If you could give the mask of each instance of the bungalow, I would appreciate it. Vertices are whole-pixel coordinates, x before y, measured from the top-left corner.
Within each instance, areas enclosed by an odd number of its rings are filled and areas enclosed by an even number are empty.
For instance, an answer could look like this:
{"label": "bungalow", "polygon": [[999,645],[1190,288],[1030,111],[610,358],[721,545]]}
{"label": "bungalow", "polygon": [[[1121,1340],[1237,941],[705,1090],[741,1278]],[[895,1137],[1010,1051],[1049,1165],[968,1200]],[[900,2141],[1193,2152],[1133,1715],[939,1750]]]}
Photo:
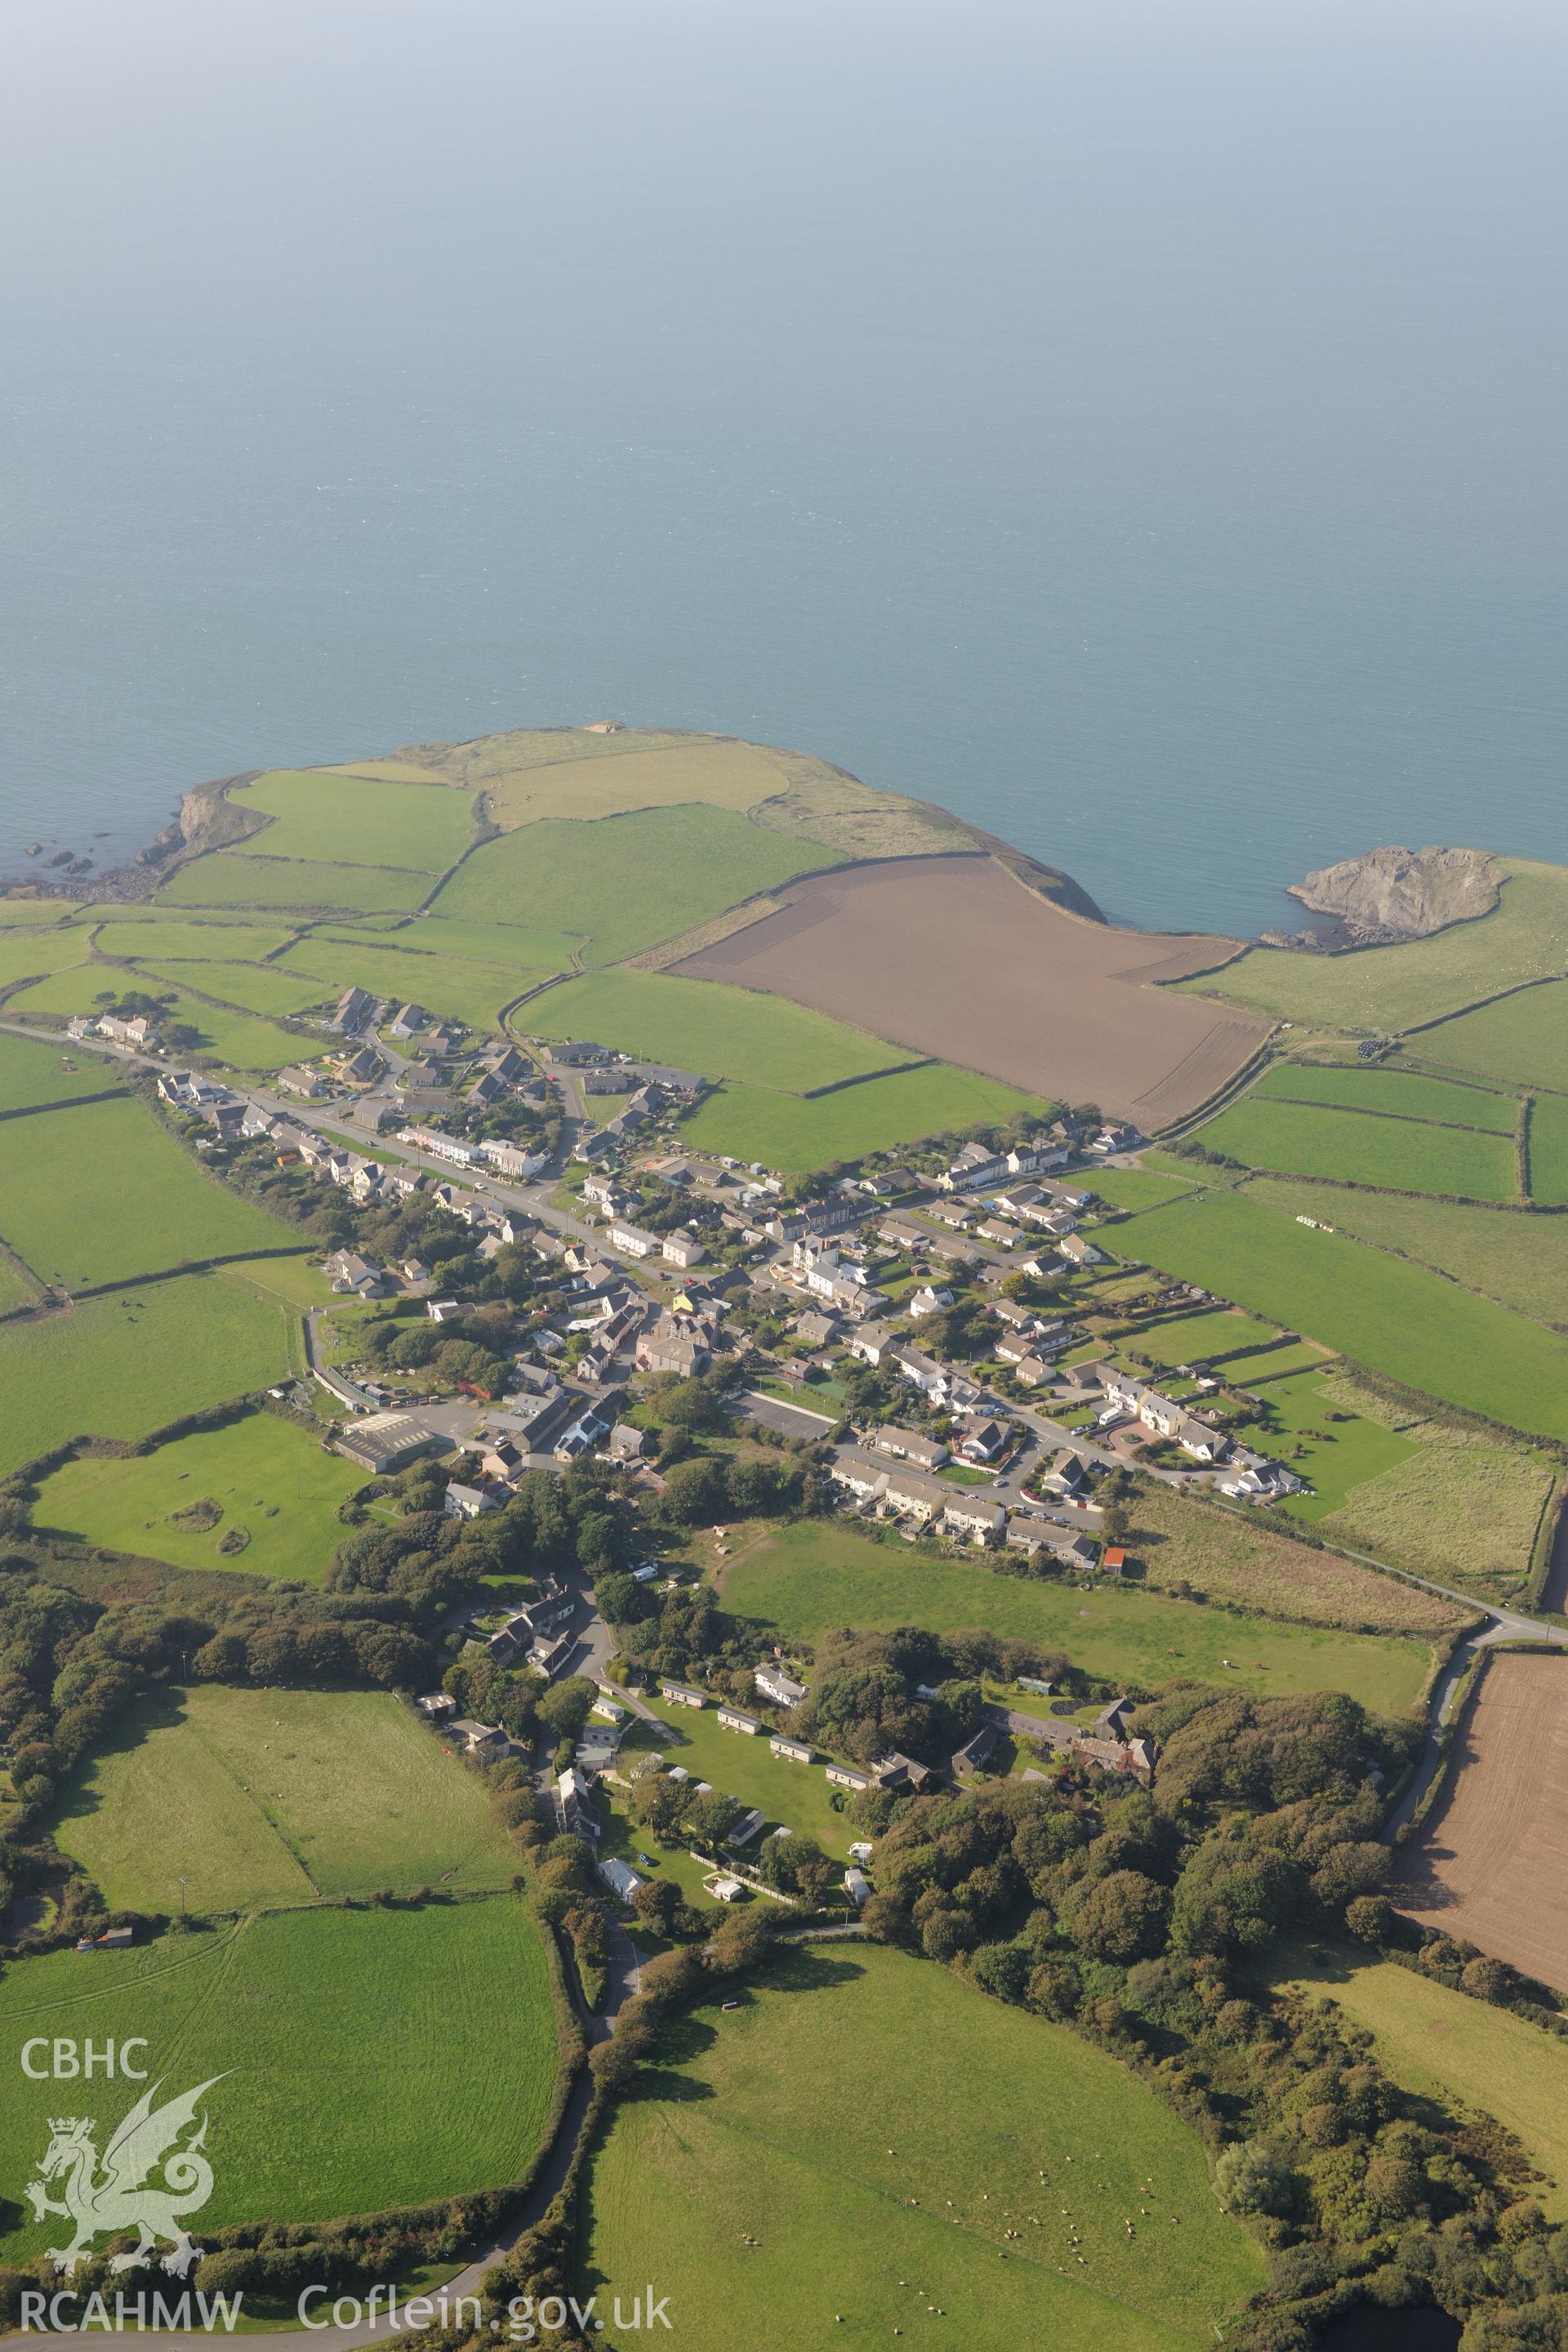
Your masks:
{"label": "bungalow", "polygon": [[1047,1528],[1041,1520],[1015,1514],[1006,1523],[1005,1540],[1008,1546],[1032,1558],[1043,1551],[1052,1548]]}
{"label": "bungalow", "polygon": [[552,1063],[574,1066],[608,1061],[609,1050],[604,1045],[589,1041],[563,1041],[552,1043],[549,1049]]}
{"label": "bungalow", "polygon": [[661,1678],[660,1692],[666,1702],[693,1709],[703,1709],[706,1706],[706,1694],[696,1688]]}
{"label": "bungalow", "polygon": [[772,1753],[782,1759],[808,1764],[813,1760],[814,1751],[808,1743],[780,1734],[770,1736],[769,1745]]}
{"label": "bungalow", "polygon": [[1005,1333],[997,1343],[994,1352],[999,1361],[1016,1366],[1034,1354],[1034,1343],[1030,1339],[1016,1332]]}
{"label": "bungalow", "polygon": [[916,1189],[921,1181],[913,1171],[903,1167],[876,1171],[861,1181],[861,1189],[881,1198],[896,1198]]}
{"label": "bungalow", "polygon": [[1077,1267],[1103,1263],[1103,1255],[1080,1234],[1074,1233],[1064,1236],[1057,1242],[1057,1254]]}
{"label": "bungalow", "polygon": [[993,1417],[972,1417],[964,1422],[955,1450],[962,1460],[977,1465],[987,1464],[994,1460],[1006,1450],[1011,1438],[1011,1432]]}
{"label": "bungalow", "polygon": [[931,1238],[928,1230],[909,1215],[896,1214],[885,1218],[878,1228],[878,1237],[892,1247],[902,1250],[921,1250],[928,1245]]}
{"label": "bungalow", "polygon": [[876,1450],[908,1459],[922,1469],[935,1472],[950,1459],[949,1449],[944,1443],[920,1431],[896,1424],[888,1424],[878,1427],[872,1442]]}
{"label": "bungalow", "polygon": [[427,1318],[438,1324],[455,1319],[462,1314],[463,1308],[458,1301],[450,1299],[437,1300],[427,1299],[426,1303]]}
{"label": "bungalow", "polygon": [[1034,1182],[1020,1181],[1012,1183],[995,1196],[995,1205],[1009,1216],[1020,1217],[1042,1199],[1041,1188]]}
{"label": "bungalow", "polygon": [[498,1727],[489,1727],[471,1718],[453,1718],[443,1727],[448,1734],[458,1740],[467,1753],[495,1759],[508,1752],[511,1744],[506,1732]]}
{"label": "bungalow", "polygon": [[762,1731],[763,1726],[758,1718],[735,1706],[726,1704],[719,1706],[716,1713],[717,1723],[722,1727],[753,1737]]}
{"label": "bungalow", "polygon": [[1014,1377],[1025,1389],[1035,1389],[1054,1378],[1053,1368],[1046,1359],[1035,1352],[1030,1352],[1020,1358],[1014,1367]]}
{"label": "bungalow", "polygon": [[1021,1237],[1016,1226],[1000,1220],[991,1219],[982,1223],[978,1228],[979,1236],[997,1247],[1011,1249],[1016,1246]]}
{"label": "bungalow", "polygon": [[614,1857],[606,1857],[596,1862],[596,1871],[601,1879],[622,1903],[629,1904],[632,1897],[646,1882],[642,1876],[623,1861]]}
{"label": "bungalow", "polygon": [[277,1071],[275,1085],[284,1092],[311,1100],[325,1097],[331,1091],[319,1074],[302,1066],[288,1066]]}
{"label": "bungalow", "polygon": [[742,1880],[731,1874],[721,1874],[704,1881],[704,1891],[716,1900],[727,1904],[732,1903],[743,1894],[744,1887]]}
{"label": "bungalow", "polygon": [[932,1202],[925,1211],[926,1214],[953,1231],[967,1230],[973,1213],[971,1205],[957,1201],[949,1200]]}
{"label": "bungalow", "polygon": [[1000,1743],[1001,1732],[995,1723],[983,1723],[968,1742],[954,1753],[950,1760],[954,1777],[965,1778],[984,1770]]}
{"label": "bungalow", "polygon": [[1035,1309],[1013,1298],[1002,1297],[994,1302],[991,1310],[998,1319],[1011,1329],[1026,1337],[1033,1337],[1044,1328],[1041,1318]]}
{"label": "bungalow", "polygon": [[802,1703],[807,1696],[807,1687],[788,1675],[778,1665],[765,1664],[753,1669],[752,1679],[756,1689],[763,1697],[781,1707],[791,1708]]}

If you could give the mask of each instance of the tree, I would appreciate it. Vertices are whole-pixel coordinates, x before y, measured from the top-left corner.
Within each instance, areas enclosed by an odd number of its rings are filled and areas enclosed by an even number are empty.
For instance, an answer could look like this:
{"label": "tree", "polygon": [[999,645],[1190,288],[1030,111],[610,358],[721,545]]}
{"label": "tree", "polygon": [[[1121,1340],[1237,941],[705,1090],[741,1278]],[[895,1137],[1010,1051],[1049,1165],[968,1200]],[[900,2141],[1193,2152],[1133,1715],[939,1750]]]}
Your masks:
{"label": "tree", "polygon": [[1215,2168],[1215,2185],[1222,2205],[1236,2212],[1282,2215],[1289,2211],[1296,2200],[1296,2178],[1280,2154],[1262,2139],[1234,2144],[1223,2150]]}
{"label": "tree", "polygon": [[1116,1870],[1091,1885],[1074,1902],[1068,1925],[1074,1943],[1095,1957],[1125,1964],[1153,1956],[1163,1947],[1171,1898],[1163,1886],[1137,1870]]}
{"label": "tree", "polygon": [[536,1714],[547,1729],[560,1738],[575,1738],[580,1735],[598,1695],[596,1685],[584,1676],[573,1675],[542,1694],[537,1703]]}

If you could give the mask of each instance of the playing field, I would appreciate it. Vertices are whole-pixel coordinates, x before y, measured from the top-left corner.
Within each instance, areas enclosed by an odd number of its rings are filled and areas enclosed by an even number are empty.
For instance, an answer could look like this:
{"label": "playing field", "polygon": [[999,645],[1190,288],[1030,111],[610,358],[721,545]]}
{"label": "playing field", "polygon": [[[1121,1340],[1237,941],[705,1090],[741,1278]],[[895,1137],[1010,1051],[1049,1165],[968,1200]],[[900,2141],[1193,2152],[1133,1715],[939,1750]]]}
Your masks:
{"label": "playing field", "polygon": [[[64,1465],[45,1483],[36,1514],[36,1522],[98,1548],[155,1558],[191,1570],[237,1569],[253,1574],[320,1585],[334,1547],[346,1533],[336,1514],[341,1502],[364,1482],[363,1474],[295,1423],[269,1412],[252,1412],[216,1430],[194,1433],[142,1456],[82,1457]],[[221,1516],[202,1532],[179,1527],[174,1517],[205,1501],[217,1504]],[[224,1552],[219,1545],[238,1532],[247,1538],[242,1550]]]}
{"label": "playing field", "polygon": [[435,904],[439,914],[563,929],[585,935],[584,961],[605,964],[669,939],[793,876],[830,862],[831,853],[793,837],[764,831],[736,813],[718,808],[677,806],[613,816],[591,824],[549,819],[527,825],[479,848],[444,887]]}
{"label": "playing field", "polygon": [[1352,2021],[1376,2033],[1380,2061],[1394,2080],[1419,2096],[1435,2096],[1489,2115],[1516,2134],[1549,2179],[1530,2184],[1529,2192],[1555,2221],[1568,2217],[1568,2042],[1529,2021],[1394,1963],[1357,1960],[1346,1952],[1299,1949],[1280,1987],[1331,1999]]}
{"label": "playing field", "polygon": [[1227,1109],[1200,1130],[1197,1139],[1206,1148],[1253,1167],[1350,1182],[1499,1201],[1518,1197],[1513,1134],[1485,1133],[1393,1116],[1252,1096]]}
{"label": "playing field", "polygon": [[226,850],[207,854],[180,868],[159,894],[164,907],[238,907],[341,909],[366,912],[405,910],[419,906],[434,886],[428,873],[365,864],[321,862],[269,856]]}
{"label": "playing field", "polygon": [[1277,1181],[1263,1178],[1247,1184],[1246,1198],[1289,1215],[1307,1214],[1341,1231],[1412,1257],[1536,1320],[1568,1327],[1568,1237],[1560,1220],[1463,1204],[1405,1198],[1312,1184]]}
{"label": "playing field", "polygon": [[721,1595],[726,1609],[810,1643],[835,1627],[883,1630],[914,1622],[938,1633],[976,1627],[1036,1642],[1091,1673],[1151,1687],[1184,1675],[1270,1693],[1340,1687],[1383,1712],[1402,1713],[1419,1694],[1427,1665],[1427,1645],[1421,1641],[1357,1635],[1255,1618],[1140,1591],[1077,1586],[1001,1576],[985,1568],[913,1559],[902,1545],[884,1543],[838,1521],[789,1528],[727,1569]]}
{"label": "playing field", "polygon": [[121,1083],[121,1073],[92,1054],[38,1044],[0,1032],[0,1113],[51,1105],[115,1089]]}
{"label": "playing field", "polygon": [[1147,1129],[1195,1108],[1247,1060],[1267,1034],[1267,1025],[1141,984],[1148,975],[1193,970],[1225,954],[1227,942],[1133,933],[1073,918],[1022,885],[992,858],[968,856],[885,861],[809,879],[790,888],[780,909],[686,958],[680,973],[777,992],[834,1017],[861,1021],[914,1052],[972,1067],[1045,1098],[1098,1102],[1110,1115],[1135,1118]]}
{"label": "playing field", "polygon": [[[1362,1245],[1344,1234],[1310,1231],[1247,1192],[1216,1187],[1164,1207],[1138,1213],[1113,1230],[1115,1251],[1226,1296],[1394,1379],[1527,1431],[1568,1438],[1568,1340],[1490,1301],[1471,1296],[1427,1269]],[[1114,1201],[1118,1179],[1107,1171],[1097,1188]]]}
{"label": "playing field", "polygon": [[1453,1753],[1447,1791],[1415,1843],[1405,1850],[1392,1893],[1401,1910],[1456,1938],[1464,1938],[1559,1991],[1568,1992],[1568,1659],[1548,1654],[1501,1654],[1490,1660]]}
{"label": "playing field", "polygon": [[980,1123],[1006,1123],[1035,1108],[1031,1097],[973,1072],[937,1064],[844,1087],[809,1099],[731,1081],[704,1099],[682,1130],[682,1139],[694,1149],[763,1163],[785,1174],[805,1171]]}
{"label": "playing field", "polygon": [[595,973],[552,988],[520,1010],[513,1025],[526,1034],[556,1038],[584,1037],[708,1076],[742,1077],[761,1087],[799,1093],[898,1065],[906,1058],[899,1047],[795,1004],[745,990],[657,974],[625,971]]}
{"label": "playing field", "polygon": [[928,2330],[978,2351],[1089,2340],[1113,2313],[1115,2341],[1130,2352],[1165,2352],[1203,2344],[1264,2276],[1261,2249],[1217,2206],[1200,2143],[1134,2075],[1067,2030],[994,2002],[936,1966],[878,1947],[822,1948],[779,1959],[730,2014],[711,2004],[672,2037],[672,2060],[645,2095],[620,2107],[593,2163],[582,2222],[582,2273],[588,2284],[656,2278],[682,2342],[756,2352],[814,2352],[888,2343],[900,2326],[921,2341]]}
{"label": "playing field", "polygon": [[1249,1098],[1281,1099],[1489,1130],[1513,1136],[1519,1104],[1513,1095],[1476,1085],[1425,1076],[1394,1068],[1285,1062],[1270,1066],[1249,1090]]}
{"label": "playing field", "polygon": [[374,848],[375,864],[388,867],[413,869],[435,876],[455,864],[473,837],[468,796],[448,788],[374,782],[325,772],[277,771],[228,793],[231,806],[261,810],[277,820],[237,846],[236,854],[324,863],[358,864]]}
{"label": "playing field", "polygon": [[185,1264],[261,1250],[306,1248],[299,1234],[205,1175],[141,1103],[125,1097],[0,1122],[0,1233],[12,1249],[46,1282],[72,1290]]}
{"label": "playing field", "polygon": [[[10,1964],[0,1985],[0,2028],[12,2050],[30,2036],[147,2040],[143,2061],[168,2100],[218,2076],[204,2104],[215,2189],[194,2230],[260,2221],[308,2222],[458,2195],[516,2179],[530,2167],[548,2114],[556,2069],[556,2039],[543,1955],[529,1914],[507,1895],[407,1911],[321,1909],[266,1916],[218,1932],[163,1938],[128,1952],[57,1953]],[[16,2063],[0,2078],[0,2134],[19,2181],[46,2151],[51,2117],[67,2104],[56,2081],[31,2082]],[[71,2108],[94,2116],[100,2152],[141,2086],[100,2079],[72,2085]],[[26,2262],[58,2242],[59,2221],[35,2221],[17,2200],[5,2209],[0,2260]]]}
{"label": "playing field", "polygon": [[1568,1091],[1568,984],[1559,980],[1526,988],[1447,1022],[1409,1040],[1409,1051],[1426,1060],[1474,1071],[1484,1077],[1531,1082]]}
{"label": "playing field", "polygon": [[165,1696],[119,1727],[111,1748],[98,1751],[68,1798],[55,1831],[59,1843],[82,1862],[112,1906],[160,1911],[205,1912],[302,1903],[389,1886],[405,1895],[418,1885],[490,1888],[507,1885],[518,1864],[509,1839],[490,1818],[482,1787],[397,1697],[379,1691],[245,1690],[199,1684]]}
{"label": "playing field", "polygon": [[1562,972],[1568,964],[1568,868],[1510,857],[1498,909],[1479,920],[1458,923],[1427,939],[1339,956],[1255,947],[1225,970],[1188,983],[1191,989],[1299,1024],[1355,1031],[1396,1031],[1461,1010],[1519,981]]}
{"label": "playing field", "polygon": [[0,1424],[0,1475],[77,1435],[138,1438],[191,1412],[264,1387],[299,1370],[299,1311],[282,1303],[267,1304],[248,1286],[213,1274],[173,1278],[83,1301],[37,1320],[0,1325],[0,1391],[7,1402]]}

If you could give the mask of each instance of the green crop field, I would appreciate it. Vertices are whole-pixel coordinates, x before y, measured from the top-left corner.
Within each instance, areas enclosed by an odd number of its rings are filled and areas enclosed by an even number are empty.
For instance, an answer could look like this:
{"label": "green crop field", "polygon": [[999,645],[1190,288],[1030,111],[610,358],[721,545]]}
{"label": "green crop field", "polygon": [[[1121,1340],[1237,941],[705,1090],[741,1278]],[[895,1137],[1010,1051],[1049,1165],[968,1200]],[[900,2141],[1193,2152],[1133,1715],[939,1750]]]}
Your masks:
{"label": "green crop field", "polygon": [[[147,975],[155,992],[171,986],[221,999],[225,1003],[264,1016],[299,1015],[309,1007],[320,1004],[333,992],[322,980],[300,973],[282,964],[259,964],[237,959],[229,962],[181,960],[160,963],[143,962],[137,968]],[[295,1055],[307,1051],[302,1040],[289,1041]]]}
{"label": "green crop field", "polygon": [[553,1038],[584,1037],[709,1076],[743,1077],[761,1087],[798,1093],[896,1066],[909,1058],[902,1049],[785,1000],[717,982],[626,971],[594,973],[551,989],[519,1010],[512,1025],[523,1034]]}
{"label": "green crop field", "polygon": [[443,1017],[458,1020],[480,1032],[498,1028],[500,1005],[545,976],[547,970],[519,963],[510,970],[495,962],[461,960],[456,956],[433,951],[437,942],[426,938],[431,926],[419,926],[416,949],[383,942],[372,945],[311,937],[286,951],[274,968],[284,972],[318,975],[319,992],[340,993],[351,985],[361,985],[373,994],[415,1000]]}
{"label": "green crop field", "polygon": [[1530,1133],[1531,1187],[1533,1200],[1546,1206],[1568,1204],[1568,1096],[1540,1095],[1532,1106]]}
{"label": "green crop field", "polygon": [[506,1833],[491,1820],[482,1786],[394,1695],[371,1691],[254,1690],[199,1684],[184,1693],[168,1693],[119,1726],[112,1748],[97,1752],[68,1795],[56,1828],[58,1843],[82,1862],[112,1906],[170,1913],[184,1906],[195,1913],[296,1904],[390,1886],[405,1895],[421,1885],[487,1889],[507,1886],[518,1863]]}
{"label": "green crop field", "polygon": [[1271,1066],[1250,1090],[1249,1098],[1284,1099],[1493,1131],[1512,1137],[1517,1123],[1518,1103],[1513,1096],[1476,1086],[1388,1068],[1285,1062]]}
{"label": "green crop field", "polygon": [[750,1736],[722,1728],[714,1711],[675,1707],[656,1699],[649,1702],[668,1730],[668,1738],[645,1726],[635,1729],[626,1748],[664,1753],[667,1762],[682,1764],[697,1778],[763,1811],[767,1828],[782,1824],[816,1839],[826,1852],[847,1860],[848,1841],[857,1834],[830,1803],[830,1791],[820,1765],[805,1766],[773,1756],[765,1733]]}
{"label": "green crop field", "polygon": [[[51,1475],[42,1490],[36,1521],[92,1546],[158,1559],[190,1570],[238,1569],[247,1573],[320,1585],[334,1546],[346,1533],[337,1517],[338,1506],[364,1481],[364,1475],[292,1422],[268,1412],[253,1412],[219,1429],[193,1433],[143,1456],[78,1458]],[[223,1516],[203,1533],[174,1525],[174,1516],[205,1499],[218,1504]],[[242,1551],[224,1553],[218,1544],[238,1528],[249,1538]]]}
{"label": "green crop field", "polygon": [[712,2003],[667,2040],[670,2061],[642,2096],[620,2107],[595,2156],[581,2227],[581,2273],[588,2287],[655,2278],[681,2342],[757,2352],[806,2352],[887,2344],[900,2326],[921,2341],[928,2313],[942,2312],[937,2335],[977,2351],[1087,2341],[1110,2322],[1124,2352],[1170,2352],[1213,2343],[1218,2326],[1264,2278],[1262,2250],[1216,2203],[1200,2142],[1135,2075],[1068,2030],[992,2001],[945,1970],[890,1949],[826,1948],[778,1958],[729,2015]]}
{"label": "green crop field", "polygon": [[1254,1618],[1139,1591],[1005,1578],[986,1568],[913,1559],[903,1546],[884,1543],[841,1522],[789,1528],[726,1570],[721,1596],[724,1608],[809,1643],[837,1626],[882,1630],[914,1622],[939,1633],[976,1627],[1039,1643],[1091,1673],[1151,1687],[1184,1675],[1268,1693],[1340,1688],[1383,1712],[1400,1714],[1417,1697],[1426,1668],[1427,1648],[1418,1641],[1343,1633]]}
{"label": "green crop field", "polygon": [[[558,2059],[544,1957],[528,1912],[510,1895],[403,1911],[321,1909],[256,1918],[223,1932],[164,1937],[129,1952],[54,1953],[10,1964],[0,1985],[0,2027],[12,2049],[34,2034],[148,2041],[144,2062],[169,2098],[218,2076],[204,2105],[216,2187],[196,2228],[258,2221],[312,2221],[451,2197],[517,2179],[531,2163],[549,2110]],[[31,2082],[14,2063],[0,2086],[0,2136],[18,2170],[42,2158],[63,2094],[55,2081]],[[73,2105],[98,2117],[100,2152],[138,2087],[101,2079],[74,2086]],[[37,2222],[9,2203],[0,2260],[26,2262],[58,2241],[58,2221]]]}
{"label": "green crop field", "polygon": [[1422,1059],[1476,1072],[1484,1077],[1510,1079],[1568,1091],[1568,982],[1556,981],[1523,989],[1409,1038],[1406,1050]]}
{"label": "green crop field", "polygon": [[1247,1185],[1245,1197],[1293,1216],[1302,1213],[1369,1243],[1405,1253],[1534,1319],[1568,1326],[1568,1240],[1560,1220],[1476,1206],[1258,1179]]}
{"label": "green crop field", "polygon": [[1394,1963],[1362,1960],[1347,1952],[1300,1947],[1290,1956],[1289,1973],[1276,1979],[1283,1987],[1331,2000],[1352,2021],[1375,2033],[1380,2059],[1393,2078],[1418,2095],[1434,2096],[1489,2114],[1517,2136],[1550,2179],[1529,2189],[1554,2221],[1568,2219],[1568,2043],[1523,2018],[1479,2000]]}
{"label": "green crop field", "polygon": [[[1136,1213],[1113,1232],[1116,1250],[1275,1318],[1391,1378],[1531,1433],[1568,1438],[1568,1340],[1483,1297],[1472,1297],[1431,1271],[1364,1246],[1346,1235],[1310,1231],[1252,1195],[1217,1188],[1165,1207]],[[1100,1190],[1114,1199],[1116,1177],[1110,1171],[1100,1179]]]}
{"label": "green crop field", "polygon": [[946,1065],[936,1064],[848,1086],[810,1099],[731,1081],[702,1102],[682,1129],[683,1139],[695,1149],[762,1162],[784,1173],[803,1172],[976,1124],[1005,1123],[1037,1107],[1033,1098],[997,1081]]}
{"label": "green crop field", "polygon": [[1253,1097],[1237,1102],[1203,1128],[1197,1139],[1206,1148],[1258,1168],[1331,1180],[1500,1201],[1518,1197],[1513,1136],[1479,1132],[1328,1107]]}
{"label": "green crop field", "polygon": [[0,1033],[0,1113],[58,1104],[113,1089],[121,1084],[121,1071],[89,1052],[37,1043]]}
{"label": "green crop field", "polygon": [[1508,875],[1497,910],[1479,920],[1459,923],[1426,939],[1338,956],[1255,947],[1221,971],[1182,985],[1184,992],[1207,994],[1281,1018],[1313,1025],[1366,1031],[1397,1031],[1468,1007],[1518,981],[1562,973],[1568,965],[1568,868],[1510,857],[1501,862]]}
{"label": "green crop field", "polygon": [[831,853],[753,825],[743,816],[718,808],[679,806],[609,817],[589,824],[552,819],[527,825],[479,848],[450,879],[435,903],[438,914],[559,928],[585,935],[584,961],[607,964],[677,935],[794,875],[834,862]]}
{"label": "green crop field", "polygon": [[438,875],[453,865],[471,842],[473,830],[467,796],[449,788],[411,785],[312,772],[278,771],[230,793],[232,806],[262,810],[277,821],[236,847],[236,853],[326,864],[360,862],[373,845],[377,865]]}
{"label": "green crop field", "polygon": [[317,862],[225,850],[207,854],[179,869],[160,893],[161,906],[185,908],[335,908],[366,913],[409,910],[420,905],[434,886],[431,874],[366,864]]}
{"label": "green crop field", "polygon": [[137,1439],[184,1414],[268,1385],[299,1369],[299,1314],[281,1303],[268,1304],[248,1286],[211,1274],[178,1277],[86,1300],[39,1321],[0,1325],[0,1390],[7,1403],[0,1426],[0,1475],[72,1437],[88,1434]]}
{"label": "green crop field", "polygon": [[124,1097],[82,1104],[0,1123],[0,1234],[44,1281],[72,1290],[250,1250],[306,1248],[299,1233],[205,1176],[139,1101]]}

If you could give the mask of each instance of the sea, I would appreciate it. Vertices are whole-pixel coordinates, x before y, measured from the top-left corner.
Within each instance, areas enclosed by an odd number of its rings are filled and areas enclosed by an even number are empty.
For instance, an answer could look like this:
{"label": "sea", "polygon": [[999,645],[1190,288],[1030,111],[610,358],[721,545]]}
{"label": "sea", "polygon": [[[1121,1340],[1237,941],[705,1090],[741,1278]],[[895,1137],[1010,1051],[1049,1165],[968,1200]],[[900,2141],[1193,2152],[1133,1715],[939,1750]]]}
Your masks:
{"label": "sea", "polygon": [[1117,920],[1242,933],[1303,919],[1282,889],[1310,869],[1390,841],[1460,843],[1568,862],[1563,110],[1568,18],[1510,0],[1034,5],[868,0],[65,0],[10,17],[0,120],[0,874],[26,870],[29,841],[114,865],[146,842],[199,780],[517,726],[608,719],[717,730],[812,751],[874,782],[934,799],[1072,874]]}

